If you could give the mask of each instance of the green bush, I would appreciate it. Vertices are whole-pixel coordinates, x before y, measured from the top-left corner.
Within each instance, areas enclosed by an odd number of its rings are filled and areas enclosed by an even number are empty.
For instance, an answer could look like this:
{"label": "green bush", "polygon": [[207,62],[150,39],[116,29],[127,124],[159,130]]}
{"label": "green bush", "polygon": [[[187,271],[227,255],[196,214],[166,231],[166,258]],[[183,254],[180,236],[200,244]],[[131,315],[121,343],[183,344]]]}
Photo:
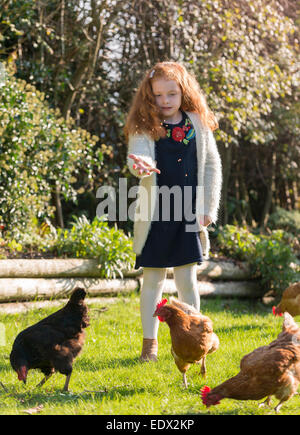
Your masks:
{"label": "green bush", "polygon": [[282,229],[297,236],[298,237],[300,233],[300,212],[296,210],[289,211],[279,207],[277,207],[274,213],[271,214],[268,219],[267,226],[272,229]]}
{"label": "green bush", "polygon": [[70,229],[56,229],[48,220],[40,226],[36,220],[36,227],[32,226],[30,231],[22,233],[19,232],[14,239],[11,233],[6,232],[0,240],[0,258],[15,257],[21,258],[25,256],[59,258],[93,258],[97,259],[101,268],[99,268],[99,277],[104,278],[115,278],[118,276],[123,277],[122,270],[133,268],[135,256],[132,249],[132,238],[116,227],[109,227],[106,214],[100,218],[95,217],[91,224],[85,216],[75,217]]}
{"label": "green bush", "polygon": [[249,260],[249,256],[255,251],[255,246],[259,240],[259,236],[253,234],[245,227],[239,227],[232,225],[226,225],[223,229],[219,230],[217,238],[218,246],[222,254],[229,257],[242,261]]}
{"label": "green bush", "polygon": [[1,81],[0,94],[0,224],[4,224],[6,229],[15,234],[19,231],[25,233],[31,221],[37,218],[41,221],[53,214],[52,196],[57,184],[65,199],[76,200],[77,192],[74,187],[75,183],[80,179],[80,185],[87,185],[92,178],[92,171],[95,158],[93,149],[98,138],[75,126],[74,120],[65,121],[58,110],[51,109],[45,99],[45,95],[29,84],[22,80],[17,79],[6,70],[5,81]]}
{"label": "green bush", "polygon": [[291,267],[292,263],[296,264],[297,259],[290,244],[290,235],[282,230],[275,230],[269,235],[257,235],[252,233],[246,228],[241,228],[231,225],[226,225],[219,233],[217,237],[218,245],[221,253],[232,258],[242,261],[246,261],[251,265],[252,269],[253,275],[259,277],[266,290],[282,291],[292,282],[297,280],[298,274],[296,268]]}
{"label": "green bush", "polygon": [[71,229],[57,229],[57,237],[54,248],[59,256],[64,256],[84,258],[97,258],[101,267],[99,271],[101,277],[114,278],[118,275],[122,277],[122,269],[133,267],[134,254],[132,250],[132,240],[121,230],[116,227],[109,227],[106,216],[99,218],[97,217],[90,223],[86,217],[74,217],[74,222]]}

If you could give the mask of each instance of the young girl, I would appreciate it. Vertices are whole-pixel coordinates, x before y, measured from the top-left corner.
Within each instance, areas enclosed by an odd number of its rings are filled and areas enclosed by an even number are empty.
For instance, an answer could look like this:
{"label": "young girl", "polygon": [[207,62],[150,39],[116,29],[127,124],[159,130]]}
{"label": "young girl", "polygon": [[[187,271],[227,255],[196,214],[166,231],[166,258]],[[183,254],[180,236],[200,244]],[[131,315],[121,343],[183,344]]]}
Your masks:
{"label": "young girl", "polygon": [[[136,255],[135,268],[143,267],[143,282],[141,292],[140,308],[143,331],[143,345],[140,361],[157,360],[157,345],[158,320],[153,314],[163,291],[167,268],[174,267],[174,277],[179,299],[200,309],[200,301],[197,285],[197,266],[208,256],[209,244],[206,226],[216,221],[220,198],[222,174],[220,158],[212,132],[218,125],[215,117],[209,108],[196,80],[181,64],[173,62],[162,62],[157,64],[146,73],[136,93],[125,126],[125,132],[128,142],[128,154],[127,161],[129,169],[136,177],[140,178],[139,197],[135,211],[133,248]],[[181,190],[182,200],[178,206],[178,189],[174,197],[168,196],[168,202],[158,194],[162,187],[172,189],[176,186]],[[168,208],[169,215],[164,219],[164,211]],[[186,210],[193,211],[186,218]],[[190,187],[189,196],[185,194]],[[177,218],[181,211],[181,219]]]}

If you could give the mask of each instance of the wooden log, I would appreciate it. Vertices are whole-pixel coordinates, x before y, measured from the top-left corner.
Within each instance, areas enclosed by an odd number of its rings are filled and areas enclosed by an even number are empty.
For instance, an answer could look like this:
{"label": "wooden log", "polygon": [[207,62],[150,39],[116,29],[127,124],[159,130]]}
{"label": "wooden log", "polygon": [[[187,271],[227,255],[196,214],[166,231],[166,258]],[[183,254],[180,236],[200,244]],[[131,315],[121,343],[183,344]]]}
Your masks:
{"label": "wooden log", "polygon": [[0,260],[0,278],[28,278],[41,277],[45,278],[56,277],[99,277],[101,266],[96,259],[10,259]]}
{"label": "wooden log", "polygon": [[[75,277],[99,277],[101,268],[96,259],[10,259],[6,260],[0,260],[0,278],[45,278],[64,277],[68,278]],[[197,269],[198,278],[207,277],[212,279],[229,280],[246,280],[252,278],[249,265],[245,263],[240,263],[236,264],[230,261],[223,261],[209,260],[202,263]],[[137,270],[123,270],[124,277],[138,277],[142,275],[143,269],[141,268]],[[167,275],[169,278],[173,277],[173,268],[167,269]]]}
{"label": "wooden log", "polygon": [[[214,282],[198,281],[198,290],[200,296],[211,297],[219,296],[224,297],[254,298],[258,298],[263,296],[263,290],[261,285],[259,281],[226,281],[222,282],[218,281]],[[177,290],[173,279],[166,279],[166,280],[163,292],[167,294],[176,294]]]}
{"label": "wooden log", "polygon": [[115,279],[79,278],[0,278],[0,302],[11,301],[24,301],[38,299],[47,299],[68,297],[73,290],[77,287],[83,287],[87,292],[89,296],[96,296],[106,294],[125,293],[137,290],[139,286],[138,280],[128,278],[122,279]]}
{"label": "wooden log", "polygon": [[236,263],[231,261],[224,261],[208,260],[210,261],[205,261],[200,265],[198,266],[197,273],[198,278],[203,276],[207,276],[208,278],[222,280],[230,280],[236,281],[249,280],[253,279],[253,275],[249,264],[245,262],[240,262]]}
{"label": "wooden log", "polygon": [[[109,295],[114,294],[126,293],[138,290],[142,284],[142,279],[138,280],[129,278],[105,280],[93,278],[0,278],[0,302],[17,301],[24,301],[50,299],[68,297],[71,292],[78,286],[85,288],[89,296]],[[262,296],[262,290],[259,281],[218,281],[212,282],[198,281],[198,289],[201,296],[243,297],[256,298]],[[173,294],[178,293],[173,279],[166,279],[164,290],[165,293]]]}
{"label": "wooden log", "polygon": [[[213,280],[233,280],[231,281],[249,280],[253,279],[251,272],[250,266],[246,263],[243,262],[235,263],[231,261],[206,260],[202,264],[197,266],[197,275],[198,279],[202,279],[205,277],[209,278]],[[173,275],[173,268],[167,269],[167,275],[170,279]]]}

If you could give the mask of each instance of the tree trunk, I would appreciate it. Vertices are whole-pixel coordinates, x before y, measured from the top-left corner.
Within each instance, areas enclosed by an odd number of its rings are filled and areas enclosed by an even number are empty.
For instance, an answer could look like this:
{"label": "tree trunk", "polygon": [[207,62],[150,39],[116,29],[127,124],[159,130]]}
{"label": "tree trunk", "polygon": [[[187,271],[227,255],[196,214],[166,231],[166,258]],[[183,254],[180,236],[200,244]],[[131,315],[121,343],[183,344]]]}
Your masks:
{"label": "tree trunk", "polygon": [[65,102],[65,103],[62,109],[62,113],[63,117],[67,120],[69,119],[72,106],[73,103],[75,99],[87,70],[88,66],[88,62],[89,61],[85,60],[79,64],[73,77],[72,82],[69,86],[70,86],[70,91],[66,97]]}
{"label": "tree trunk", "polygon": [[270,160],[271,170],[271,174],[267,187],[267,193],[266,198],[263,209],[260,221],[260,227],[262,230],[265,229],[270,212],[271,208],[273,195],[273,191],[275,190],[275,175],[276,159],[276,155],[274,152]]}
{"label": "tree trunk", "polygon": [[223,158],[223,176],[222,195],[223,221],[223,225],[226,225],[228,222],[228,209],[227,205],[228,195],[229,179],[231,171],[232,155],[232,145],[228,143],[228,147],[224,147]]}
{"label": "tree trunk", "polygon": [[56,209],[56,222],[59,227],[64,228],[64,222],[62,208],[60,196],[60,187],[58,183],[56,181],[55,184],[53,194],[53,199]]}

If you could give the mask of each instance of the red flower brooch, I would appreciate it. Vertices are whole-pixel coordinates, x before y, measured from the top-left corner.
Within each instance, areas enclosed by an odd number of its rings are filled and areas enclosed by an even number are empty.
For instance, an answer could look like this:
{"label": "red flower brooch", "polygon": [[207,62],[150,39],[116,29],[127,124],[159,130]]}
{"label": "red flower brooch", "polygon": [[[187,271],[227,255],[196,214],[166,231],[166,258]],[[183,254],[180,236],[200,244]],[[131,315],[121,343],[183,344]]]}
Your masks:
{"label": "red flower brooch", "polygon": [[182,142],[186,145],[188,145],[189,141],[193,138],[195,137],[195,131],[193,127],[192,129],[192,125],[191,122],[189,118],[186,118],[185,123],[186,124],[181,127],[177,126],[177,127],[165,129],[166,133],[165,137],[169,137],[168,138],[172,137],[173,140],[177,142]]}
{"label": "red flower brooch", "polygon": [[185,137],[185,133],[181,127],[175,127],[172,131],[172,137],[174,140],[178,142],[182,141]]}

